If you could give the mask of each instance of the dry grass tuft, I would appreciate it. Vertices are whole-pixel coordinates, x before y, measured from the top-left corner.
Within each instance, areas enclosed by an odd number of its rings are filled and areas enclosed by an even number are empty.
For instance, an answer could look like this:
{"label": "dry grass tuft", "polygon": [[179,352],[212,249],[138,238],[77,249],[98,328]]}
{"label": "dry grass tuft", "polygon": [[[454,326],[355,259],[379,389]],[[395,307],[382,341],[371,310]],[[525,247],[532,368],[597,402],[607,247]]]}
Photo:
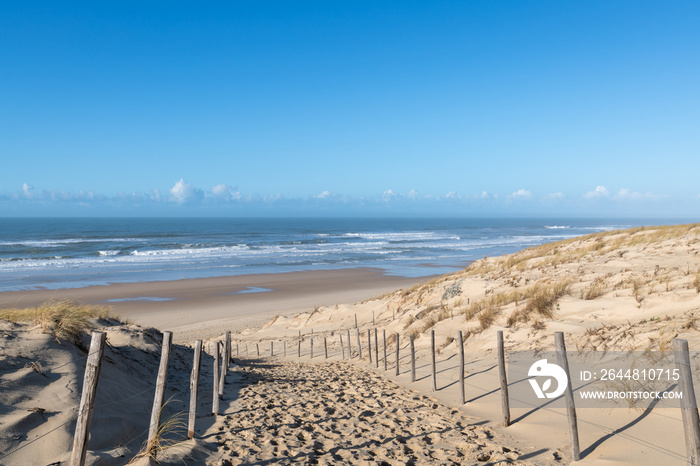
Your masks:
{"label": "dry grass tuft", "polygon": [[15,322],[32,322],[36,325],[40,326],[43,332],[51,334],[57,339],[76,343],[80,342],[80,336],[90,330],[92,326],[89,319],[102,318],[110,318],[110,308],[101,306],[85,305],[70,301],[48,301],[37,308],[11,309],[0,310],[0,319]]}

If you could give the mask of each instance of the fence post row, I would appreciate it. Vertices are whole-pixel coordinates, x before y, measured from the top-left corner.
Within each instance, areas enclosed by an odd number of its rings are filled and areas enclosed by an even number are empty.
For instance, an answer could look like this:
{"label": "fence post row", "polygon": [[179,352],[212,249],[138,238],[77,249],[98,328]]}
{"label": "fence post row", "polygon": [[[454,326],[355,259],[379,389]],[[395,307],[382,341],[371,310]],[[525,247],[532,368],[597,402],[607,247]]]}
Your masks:
{"label": "fence post row", "polygon": [[195,345],[194,352],[193,365],[191,373],[190,386],[190,406],[188,424],[188,439],[194,438],[194,434],[198,393],[198,387],[201,362],[201,358],[202,340],[196,340]]}
{"label": "fence post row", "polygon": [[687,340],[678,339],[674,339],[673,342],[675,365],[679,369],[680,375],[679,384],[682,395],[681,402],[681,407],[688,464],[692,465],[696,465],[700,464],[700,419],[698,413],[698,409],[693,385],[688,346]]}
{"label": "fence post row", "polygon": [[101,365],[101,361],[104,351],[104,345],[106,338],[106,332],[93,332],[86,365],[84,377],[83,389],[80,402],[71,458],[71,466],[83,466],[85,462],[89,432],[94,406],[96,391]]}
{"label": "fence post row", "polygon": [[161,358],[156,382],[156,386],[153,406],[151,416],[147,445],[148,450],[150,451],[157,434],[160,424],[160,418],[164,400],[166,383],[172,343],[172,332],[163,332],[163,338]]}
{"label": "fence post row", "polygon": [[[567,409],[567,415],[569,423],[569,428],[572,447],[572,457],[574,461],[580,460],[580,450],[577,423],[577,417],[575,408],[572,384],[568,383],[565,392],[565,398]],[[570,373],[566,351],[563,332],[555,332],[555,347],[557,355],[558,363],[566,373],[567,380],[571,381]]]}

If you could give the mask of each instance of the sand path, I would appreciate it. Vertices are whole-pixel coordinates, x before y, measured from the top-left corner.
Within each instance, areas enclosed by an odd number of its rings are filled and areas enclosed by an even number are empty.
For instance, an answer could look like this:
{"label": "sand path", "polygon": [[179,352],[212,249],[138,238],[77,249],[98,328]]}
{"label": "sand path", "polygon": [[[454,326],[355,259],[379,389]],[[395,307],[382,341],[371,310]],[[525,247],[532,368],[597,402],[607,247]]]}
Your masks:
{"label": "sand path", "polygon": [[[401,387],[371,371],[345,362],[304,363],[249,360],[237,367],[233,378],[239,386],[238,397],[233,403],[215,435],[219,450],[210,459],[209,465],[266,464],[489,464],[501,462],[512,464],[534,464],[518,461],[521,453],[503,444],[490,428],[481,426],[479,422],[426,396]],[[554,460],[537,464],[563,464]]]}

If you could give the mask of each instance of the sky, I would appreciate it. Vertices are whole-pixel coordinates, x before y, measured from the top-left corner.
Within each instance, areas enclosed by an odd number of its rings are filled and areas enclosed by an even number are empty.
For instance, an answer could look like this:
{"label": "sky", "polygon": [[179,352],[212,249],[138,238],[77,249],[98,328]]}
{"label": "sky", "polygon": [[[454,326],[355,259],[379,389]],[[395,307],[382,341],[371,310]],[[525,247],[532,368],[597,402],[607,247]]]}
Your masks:
{"label": "sky", "polygon": [[641,216],[700,217],[700,2],[600,1],[587,2],[531,1],[174,1],[42,2],[0,1],[0,216],[268,216],[272,215]]}

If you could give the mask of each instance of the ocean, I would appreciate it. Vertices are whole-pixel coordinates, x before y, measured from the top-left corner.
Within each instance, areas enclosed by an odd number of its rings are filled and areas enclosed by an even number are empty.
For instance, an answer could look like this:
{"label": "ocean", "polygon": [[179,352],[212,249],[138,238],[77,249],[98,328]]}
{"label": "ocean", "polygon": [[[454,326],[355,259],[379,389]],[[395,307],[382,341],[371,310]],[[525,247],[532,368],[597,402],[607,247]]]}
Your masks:
{"label": "ocean", "polygon": [[419,277],[456,271],[485,256],[498,256],[532,246],[600,231],[644,225],[679,223],[670,221],[590,219],[524,219],[414,218],[408,219],[346,218],[0,218],[0,291],[72,288],[101,284],[139,282],[260,273],[273,273],[320,269],[371,267],[382,269],[385,273],[410,277]]}

